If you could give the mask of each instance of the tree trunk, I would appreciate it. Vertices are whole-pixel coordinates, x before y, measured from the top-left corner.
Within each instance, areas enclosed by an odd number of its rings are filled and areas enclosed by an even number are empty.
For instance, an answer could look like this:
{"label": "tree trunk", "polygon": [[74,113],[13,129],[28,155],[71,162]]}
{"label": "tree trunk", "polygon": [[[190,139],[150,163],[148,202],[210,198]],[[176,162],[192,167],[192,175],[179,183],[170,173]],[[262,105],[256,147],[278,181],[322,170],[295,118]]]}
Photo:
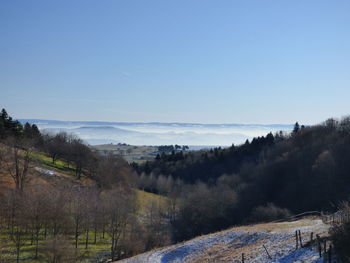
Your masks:
{"label": "tree trunk", "polygon": [[89,227],[87,227],[86,232],[85,248],[86,250],[88,248],[89,234]]}
{"label": "tree trunk", "polygon": [[75,233],[75,246],[77,249],[78,245],[78,239],[79,235],[78,232],[79,228],[78,230],[79,226],[80,225],[76,224]]}
{"label": "tree trunk", "polygon": [[112,237],[111,244],[112,242],[111,247],[111,253],[112,261],[116,260],[115,259],[115,246],[114,248],[115,244],[115,233],[116,232],[112,231]]}
{"label": "tree trunk", "polygon": [[95,224],[94,233],[94,244],[96,244],[97,238],[97,227]]}
{"label": "tree trunk", "polygon": [[16,244],[16,262],[18,263],[19,261],[20,250],[20,246],[21,238],[20,233],[16,233],[17,237],[15,238],[18,240],[15,240],[19,243]]}

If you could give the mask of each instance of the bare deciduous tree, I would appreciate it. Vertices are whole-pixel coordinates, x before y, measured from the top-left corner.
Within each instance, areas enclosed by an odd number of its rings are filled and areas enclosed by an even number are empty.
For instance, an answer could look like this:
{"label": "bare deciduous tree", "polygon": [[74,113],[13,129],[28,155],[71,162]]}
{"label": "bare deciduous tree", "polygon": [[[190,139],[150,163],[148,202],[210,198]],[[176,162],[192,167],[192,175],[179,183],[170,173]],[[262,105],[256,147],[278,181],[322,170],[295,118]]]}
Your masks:
{"label": "bare deciduous tree", "polygon": [[56,160],[64,155],[65,148],[67,144],[68,138],[68,134],[65,132],[60,132],[55,135],[47,134],[44,135],[44,147],[46,151],[50,156],[52,159],[52,163],[55,164]]}
{"label": "bare deciduous tree", "polygon": [[48,209],[45,218],[44,232],[45,238],[47,234],[47,230],[49,230],[53,237],[58,236],[56,235],[62,234],[68,231],[69,223],[67,212],[68,198],[69,200],[67,190],[62,187],[50,187],[48,191],[51,193],[47,197],[47,205]]}
{"label": "bare deciduous tree", "polygon": [[8,140],[7,145],[2,148],[2,159],[3,165],[5,169],[5,172],[9,174],[14,182],[17,190],[23,191],[25,184],[28,180],[28,176],[30,167],[30,156],[33,149],[31,141],[27,140],[21,140],[17,138],[12,138]]}
{"label": "bare deciduous tree", "polygon": [[84,231],[84,223],[87,228],[89,228],[86,223],[88,214],[89,202],[89,190],[81,187],[75,187],[77,188],[72,188],[70,192],[69,211],[70,217],[71,217],[74,230],[75,246],[77,249],[78,245],[79,237]]}
{"label": "bare deciduous tree", "polygon": [[15,190],[17,191],[10,191],[8,197],[9,203],[8,201],[9,206],[8,207],[10,216],[11,224],[9,228],[8,234],[10,239],[14,244],[16,257],[16,262],[18,263],[20,259],[20,253],[21,249],[25,244],[25,240],[24,238],[27,233],[28,228],[27,226],[27,222],[24,217],[25,213],[23,208],[24,200],[22,192]]}
{"label": "bare deciduous tree", "polygon": [[24,208],[25,218],[30,228],[31,234],[31,242],[32,246],[35,242],[35,258],[39,257],[38,256],[39,240],[39,234],[45,223],[45,219],[47,216],[47,212],[49,211],[48,206],[47,198],[49,194],[45,188],[40,187],[33,187],[29,189],[24,193]]}
{"label": "bare deciduous tree", "polygon": [[70,143],[70,151],[71,159],[75,167],[76,179],[80,179],[84,169],[88,167],[90,163],[93,159],[93,154],[88,146],[84,144],[82,140],[77,138],[73,139]]}
{"label": "bare deciduous tree", "polygon": [[169,221],[165,218],[166,210],[165,203],[163,204],[159,201],[151,201],[146,207],[146,211],[144,221],[144,226],[146,230],[145,245],[146,250],[149,250],[153,248],[168,244],[170,243],[170,228]]}
{"label": "bare deciduous tree", "polygon": [[131,171],[129,166],[126,161],[119,156],[114,155],[110,154],[109,155],[101,157],[99,160],[96,176],[97,181],[102,188],[112,188],[118,186],[128,186],[132,184],[132,180]]}
{"label": "bare deciduous tree", "polygon": [[57,236],[55,237],[46,239],[46,240],[42,249],[41,249],[44,256],[48,263],[70,263],[77,262],[79,251],[75,249],[70,245],[69,241],[62,237]]}
{"label": "bare deciduous tree", "polygon": [[126,192],[124,188],[119,187],[111,190],[105,194],[104,199],[107,209],[108,219],[109,223],[108,232],[111,237],[111,253],[112,261],[121,258],[122,247],[121,243],[128,225],[133,218],[133,215],[135,211],[135,198],[131,192]]}

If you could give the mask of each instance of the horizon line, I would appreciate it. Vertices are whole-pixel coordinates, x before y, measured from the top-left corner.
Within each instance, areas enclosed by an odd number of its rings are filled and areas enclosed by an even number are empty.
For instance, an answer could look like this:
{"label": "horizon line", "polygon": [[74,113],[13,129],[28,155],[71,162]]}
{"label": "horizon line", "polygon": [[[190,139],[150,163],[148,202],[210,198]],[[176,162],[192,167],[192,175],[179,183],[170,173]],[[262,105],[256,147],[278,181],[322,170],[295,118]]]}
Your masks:
{"label": "horizon line", "polygon": [[[20,122],[27,121],[50,121],[61,122],[82,123],[100,123],[121,124],[175,124],[196,125],[241,125],[250,126],[254,125],[263,126],[292,126],[295,124],[293,123],[286,124],[280,123],[228,123],[207,123],[185,122],[170,122],[152,121],[148,122],[136,121],[127,122],[129,121],[96,121],[90,120],[92,121],[71,120],[64,120],[48,119],[26,118],[18,118],[17,120],[22,121]],[[309,124],[302,124],[308,126],[312,126]],[[301,123],[298,124],[302,125]]]}

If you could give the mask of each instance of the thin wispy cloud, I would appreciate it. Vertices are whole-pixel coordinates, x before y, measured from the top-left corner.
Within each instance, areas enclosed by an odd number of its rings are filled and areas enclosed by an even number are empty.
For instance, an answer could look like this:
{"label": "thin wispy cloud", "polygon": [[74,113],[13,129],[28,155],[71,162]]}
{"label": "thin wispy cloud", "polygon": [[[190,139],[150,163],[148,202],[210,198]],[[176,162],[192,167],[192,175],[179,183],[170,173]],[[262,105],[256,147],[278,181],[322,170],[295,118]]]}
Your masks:
{"label": "thin wispy cloud", "polygon": [[121,75],[128,78],[132,77],[132,74],[128,72],[124,71],[123,72],[122,70]]}

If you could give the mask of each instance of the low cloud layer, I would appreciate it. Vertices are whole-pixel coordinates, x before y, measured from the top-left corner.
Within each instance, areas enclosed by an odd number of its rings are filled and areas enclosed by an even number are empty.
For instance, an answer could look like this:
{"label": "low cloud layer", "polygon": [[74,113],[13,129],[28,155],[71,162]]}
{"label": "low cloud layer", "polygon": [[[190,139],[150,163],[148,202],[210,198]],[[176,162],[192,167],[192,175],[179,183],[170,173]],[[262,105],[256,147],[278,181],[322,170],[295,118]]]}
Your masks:
{"label": "low cloud layer", "polygon": [[133,145],[168,145],[173,144],[197,146],[229,146],[233,144],[241,144],[247,139],[251,139],[254,137],[265,135],[270,132],[283,131],[290,131],[293,125],[281,125],[277,124],[273,125],[219,124],[199,124],[177,123],[123,123],[101,122],[74,122],[41,120],[22,120],[23,122],[27,121],[37,124],[41,130],[54,133],[61,131],[76,134],[88,143],[92,145],[110,143],[125,143]]}

